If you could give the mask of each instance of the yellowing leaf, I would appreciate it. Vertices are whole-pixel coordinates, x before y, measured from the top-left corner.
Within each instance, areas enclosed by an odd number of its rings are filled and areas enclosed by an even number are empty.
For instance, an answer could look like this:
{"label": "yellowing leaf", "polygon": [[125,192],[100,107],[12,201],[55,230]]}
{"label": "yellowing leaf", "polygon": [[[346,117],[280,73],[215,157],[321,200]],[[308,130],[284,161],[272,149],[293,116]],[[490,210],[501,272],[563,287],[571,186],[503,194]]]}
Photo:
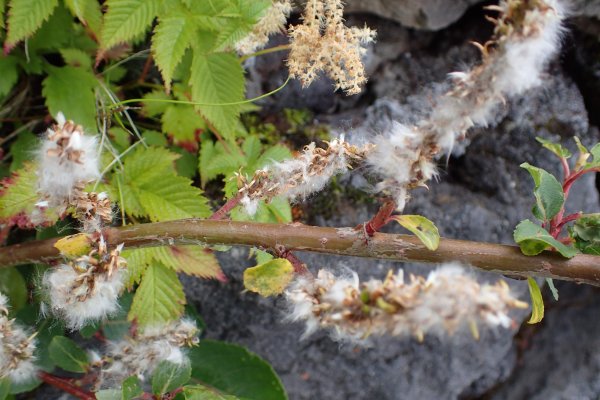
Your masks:
{"label": "yellowing leaf", "polygon": [[166,267],[159,263],[153,263],[146,269],[140,285],[135,294],[131,308],[128,315],[128,321],[136,320],[140,326],[147,326],[157,324],[163,324],[178,319],[183,314],[186,301],[182,286],[175,271]]}
{"label": "yellowing leaf", "polygon": [[540,289],[536,281],[532,278],[528,276],[528,283],[530,295],[532,302],[532,314],[530,320],[527,322],[530,324],[534,324],[539,322],[543,320],[544,314],[544,304]]}
{"label": "yellowing leaf", "polygon": [[62,238],[57,241],[53,246],[58,249],[62,255],[70,258],[77,257],[81,256],[88,253],[91,249],[91,240],[88,234],[82,233],[71,235]]}
{"label": "yellowing leaf", "polygon": [[438,229],[433,222],[423,216],[415,215],[401,215],[393,217],[394,220],[417,236],[429,250],[436,250],[439,245],[440,237]]}
{"label": "yellowing leaf", "polygon": [[286,259],[278,258],[252,268],[249,268],[244,271],[244,285],[246,289],[259,294],[265,297],[282,293],[293,278],[294,273],[294,269],[291,263]]}

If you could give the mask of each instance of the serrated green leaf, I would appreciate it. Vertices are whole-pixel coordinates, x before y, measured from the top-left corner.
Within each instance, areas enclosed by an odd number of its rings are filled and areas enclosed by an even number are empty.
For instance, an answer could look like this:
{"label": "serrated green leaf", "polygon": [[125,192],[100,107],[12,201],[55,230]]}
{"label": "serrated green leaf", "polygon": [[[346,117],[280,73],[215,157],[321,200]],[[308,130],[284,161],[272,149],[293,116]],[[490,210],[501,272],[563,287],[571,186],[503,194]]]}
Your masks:
{"label": "serrated green leaf", "polygon": [[106,4],[108,8],[104,18],[100,36],[101,49],[106,50],[118,44],[129,41],[137,36],[142,34],[149,28],[160,9],[161,0],[108,0]]}
{"label": "serrated green leaf", "polygon": [[262,168],[275,162],[280,162],[292,158],[292,154],[290,150],[286,147],[282,145],[276,145],[268,148],[264,151],[264,153],[257,159],[255,169]]}
{"label": "serrated green leaf", "polygon": [[102,13],[100,7],[100,3],[96,0],[64,0],[66,6],[68,7],[72,14],[80,20],[82,24],[88,26],[91,31],[96,34],[99,33],[102,21]]}
{"label": "serrated green leaf", "polygon": [[173,10],[163,17],[159,17],[159,22],[154,32],[152,39],[152,51],[158,67],[161,72],[167,90],[170,90],[173,74],[177,66],[181,61],[186,51],[193,43],[198,26],[189,14],[180,10]]}
{"label": "serrated green leaf", "polygon": [[[210,104],[224,104],[238,102],[244,99],[245,82],[243,69],[237,57],[230,53],[217,53],[205,54],[196,49],[194,52],[191,71],[192,100],[199,103]],[[232,140],[236,135],[237,128],[239,124],[239,115],[240,109],[239,105],[220,105],[218,106],[196,106],[201,113],[225,139]]]}
{"label": "serrated green leaf", "polygon": [[532,302],[532,314],[527,324],[533,324],[538,323],[543,320],[544,314],[544,305],[543,300],[540,289],[536,282],[533,278],[529,277],[527,278],[528,283],[530,295]]}
{"label": "serrated green leaf", "polygon": [[48,20],[44,22],[34,35],[27,40],[27,49],[31,56],[28,62],[20,65],[26,70],[33,61],[37,58],[40,70],[37,73],[45,72],[46,60],[37,56],[37,53],[47,53],[52,50],[73,46],[85,49],[91,39],[85,37],[74,30],[73,18],[69,11],[60,2]]}
{"label": "serrated green leaf", "polygon": [[142,133],[142,137],[148,146],[159,147],[168,147],[168,142],[163,133],[156,131],[151,130],[147,130]]}
{"label": "serrated green leaf", "polygon": [[80,49],[76,48],[66,48],[64,49],[60,49],[59,51],[62,57],[66,64],[75,67],[81,67],[87,70],[91,70],[92,66],[92,60],[90,55],[84,51]]}
{"label": "serrated green leaf", "polygon": [[[42,92],[46,100],[46,105],[52,115],[56,115],[61,111],[67,119],[70,119],[90,130],[95,132],[96,122],[96,107],[94,90],[98,86],[98,82],[92,72],[83,68],[78,68],[70,66],[58,67],[48,67],[48,75],[43,82],[43,88]],[[77,84],[77,90],[73,90],[73,84]]]}
{"label": "serrated green leaf", "polygon": [[581,252],[585,254],[600,255],[600,214],[589,214],[586,216],[578,218],[573,226],[570,230],[570,236],[575,240],[575,245]]}
{"label": "serrated green leaf", "polygon": [[154,221],[160,221],[196,217],[206,217],[212,214],[206,198],[202,196],[202,191],[191,185],[193,181],[175,174],[174,162],[178,156],[165,149],[148,147],[150,148],[139,148],[130,156],[125,159],[125,168],[123,174],[116,174],[111,185],[112,198],[117,199],[126,213],[138,217],[147,217]]}
{"label": "serrated green leaf", "polygon": [[199,385],[195,385],[191,386],[185,386],[183,392],[186,400],[241,400],[235,396],[218,393],[215,389]]}
{"label": "serrated green leaf", "polygon": [[152,376],[152,392],[156,395],[162,395],[180,387],[187,383],[191,377],[191,367],[189,363],[184,363],[180,365],[167,361],[161,361],[155,370]]}
{"label": "serrated green leaf", "polygon": [[596,168],[600,167],[600,143],[598,143],[592,147],[589,151],[592,157],[592,161],[584,165],[584,169]]}
{"label": "serrated green leaf", "polygon": [[10,9],[8,15],[7,21],[8,29],[6,40],[4,45],[5,49],[11,49],[19,42],[33,35],[37,29],[41,27],[42,23],[50,17],[58,4],[58,0],[11,0],[9,4]]}
{"label": "serrated green leaf", "polygon": [[[151,117],[159,115],[165,112],[169,104],[165,102],[153,101],[142,101],[143,112],[145,116]],[[172,98],[162,89],[156,89],[148,93],[144,94],[143,99],[156,100],[167,100]]]}
{"label": "serrated green leaf", "polygon": [[0,98],[5,96],[9,94],[18,80],[18,60],[16,57],[10,56],[0,56],[0,76],[2,76],[2,79],[0,79]]}
{"label": "serrated green leaf", "polygon": [[49,348],[49,354],[53,362],[62,369],[72,372],[83,373],[87,371],[89,364],[87,353],[69,338],[62,336],[55,336],[50,343]]}
{"label": "serrated green leaf", "polygon": [[19,310],[27,303],[28,297],[28,292],[25,280],[19,271],[14,267],[8,268],[0,268],[0,292],[8,297],[11,308],[11,313]]}
{"label": "serrated green leaf", "polygon": [[130,291],[134,285],[139,283],[146,269],[152,262],[154,260],[153,255],[154,248],[141,248],[137,249],[127,249],[121,254],[127,261],[127,273],[126,286]]}
{"label": "serrated green leaf", "polygon": [[542,144],[542,146],[561,158],[569,158],[573,155],[568,149],[564,147],[559,143],[555,143],[546,139],[540,137],[536,137],[537,141]]}
{"label": "serrated green leaf", "polygon": [[8,182],[0,182],[0,220],[5,221],[16,218],[20,215],[30,216],[35,208],[35,204],[38,200],[36,166],[30,163],[26,163],[23,168],[15,172]]}
{"label": "serrated green leaf", "polygon": [[432,221],[420,215],[399,215],[392,218],[402,226],[417,236],[429,250],[436,250],[439,245],[440,237],[438,229]]}
{"label": "serrated green leaf", "polygon": [[0,0],[0,29],[4,29],[5,27],[5,21],[6,1],[8,0]]}
{"label": "serrated green leaf", "polygon": [[160,262],[164,265],[178,272],[182,272],[186,274],[203,278],[213,278],[223,280],[224,276],[217,259],[213,253],[202,246],[188,245],[180,246],[166,246],[156,247],[151,250],[151,255],[152,259]]}
{"label": "serrated green leaf", "polygon": [[260,265],[246,269],[243,276],[244,284],[246,289],[259,294],[265,297],[281,294],[293,279],[294,273],[294,268],[289,260],[281,258],[277,258]]}
{"label": "serrated green leaf", "polygon": [[266,206],[267,210],[268,210],[272,217],[268,222],[277,223],[287,223],[292,221],[292,210],[288,200],[284,196],[279,196],[272,199]]}
{"label": "serrated green leaf", "polygon": [[193,106],[177,104],[179,105],[171,105],[167,106],[161,119],[163,132],[170,135],[173,139],[174,144],[179,144],[190,145],[197,150],[197,145],[196,134],[207,128],[206,125],[200,115],[195,111]]}
{"label": "serrated green leaf", "polygon": [[142,395],[144,392],[141,386],[141,382],[137,376],[131,376],[123,381],[122,386],[121,394],[122,394],[121,400],[132,400]]}
{"label": "serrated green leaf", "polygon": [[39,140],[37,136],[28,131],[25,131],[20,133],[10,148],[10,151],[12,155],[12,161],[10,167],[10,172],[14,172],[23,167],[26,163],[26,161],[31,160],[33,155],[33,150],[38,146]]}
{"label": "serrated green leaf", "polygon": [[526,163],[519,165],[531,174],[535,184],[534,195],[536,199],[536,203],[532,210],[535,217],[542,221],[549,221],[560,211],[564,203],[564,195],[562,186],[554,176],[542,169]]}
{"label": "serrated green leaf", "polygon": [[223,392],[251,400],[286,400],[287,396],[279,378],[271,366],[255,354],[240,346],[232,344],[210,340],[202,340],[198,346],[191,349],[189,354],[192,365],[192,377]]}
{"label": "serrated green leaf", "polygon": [[575,248],[567,246],[553,238],[545,229],[527,219],[520,222],[515,229],[513,236],[516,243],[520,246],[522,253],[528,256],[533,256],[538,254],[550,247],[554,247],[560,254],[567,258],[571,258],[577,254],[577,250]]}
{"label": "serrated green leaf", "polygon": [[128,317],[131,322],[134,318],[141,327],[158,324],[163,324],[178,319],[183,313],[186,301],[182,286],[177,276],[176,272],[159,263],[153,263],[146,270],[140,284],[134,296],[134,299]]}

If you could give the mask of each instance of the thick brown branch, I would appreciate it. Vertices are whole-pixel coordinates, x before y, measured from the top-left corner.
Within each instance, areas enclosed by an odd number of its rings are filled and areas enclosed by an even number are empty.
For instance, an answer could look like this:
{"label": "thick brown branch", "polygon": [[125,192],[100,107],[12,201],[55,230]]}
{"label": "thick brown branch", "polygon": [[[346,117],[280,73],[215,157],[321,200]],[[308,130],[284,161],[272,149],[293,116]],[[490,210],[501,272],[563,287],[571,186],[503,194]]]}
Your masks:
{"label": "thick brown branch", "polygon": [[[442,239],[437,251],[429,251],[415,236],[392,234],[376,233],[366,241],[363,233],[352,228],[336,228],[308,226],[300,224],[271,224],[244,222],[187,219],[104,229],[103,234],[110,245],[124,244],[129,248],[178,244],[234,245],[251,246],[274,250],[282,247],[288,250],[308,251],[339,255],[376,258],[400,261],[427,262],[434,263],[454,260],[470,264],[481,269],[508,275],[521,277],[536,276],[573,281],[600,286],[600,256],[578,255],[568,260],[553,252],[546,252],[534,257],[523,256],[517,246],[512,246],[448,239]],[[24,243],[0,248],[0,266],[50,261],[59,257],[59,252],[53,246],[57,239],[50,239]]]}

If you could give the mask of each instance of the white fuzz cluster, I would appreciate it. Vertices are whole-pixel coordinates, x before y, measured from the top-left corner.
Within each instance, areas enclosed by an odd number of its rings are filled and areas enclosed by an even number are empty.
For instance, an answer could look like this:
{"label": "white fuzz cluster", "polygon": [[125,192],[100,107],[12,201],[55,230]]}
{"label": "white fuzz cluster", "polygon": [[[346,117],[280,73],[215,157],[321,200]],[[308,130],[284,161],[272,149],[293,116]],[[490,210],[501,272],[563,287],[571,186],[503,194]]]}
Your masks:
{"label": "white fuzz cluster", "polygon": [[560,47],[561,21],[564,17],[564,12],[557,0],[534,0],[525,2],[518,0],[506,0],[489,8],[501,14],[495,22],[496,26],[493,40],[483,45],[478,44],[483,56],[482,63],[468,72],[456,72],[449,75],[454,81],[453,89],[438,99],[429,117],[410,127],[395,125],[391,131],[376,140],[377,147],[368,158],[369,165],[384,179],[377,189],[393,196],[402,210],[407,198],[407,190],[422,185],[434,175],[432,161],[438,155],[451,151],[456,140],[463,138],[467,131],[474,126],[487,126],[495,117],[497,107],[504,103],[506,97],[518,95],[541,83],[541,76],[547,63]]}
{"label": "white fuzz cluster", "polygon": [[4,295],[0,293],[0,379],[8,377],[12,383],[16,384],[27,383],[36,379],[38,368],[35,364],[35,358],[34,353],[36,349],[35,335],[32,335],[27,332],[13,320],[8,319],[8,299]]}
{"label": "white fuzz cluster", "polygon": [[194,320],[184,319],[161,326],[157,326],[146,328],[134,337],[128,337],[120,341],[108,343],[106,358],[101,367],[101,386],[109,386],[115,384],[120,384],[122,380],[132,375],[136,375],[139,379],[143,381],[150,377],[154,370],[161,361],[169,361],[178,365],[183,365],[189,361],[184,348],[198,344],[199,331]]}
{"label": "white fuzz cluster", "polygon": [[478,338],[477,322],[492,327],[509,327],[512,320],[508,315],[510,308],[526,308],[527,304],[512,297],[509,288],[503,280],[493,285],[480,284],[457,264],[444,264],[426,278],[413,276],[406,283],[401,269],[395,276],[391,271],[383,281],[373,279],[360,285],[357,275],[338,277],[326,270],[320,270],[316,278],[301,277],[296,280],[285,293],[290,306],[289,321],[305,321],[307,326],[305,335],[311,334],[318,328],[330,329],[335,339],[360,342],[372,335],[414,336],[420,340],[427,334],[441,335],[454,333],[464,327],[469,327],[473,335]]}
{"label": "white fuzz cluster", "polygon": [[50,312],[64,320],[68,329],[79,330],[88,323],[99,320],[118,312],[118,298],[124,286],[126,276],[125,267],[126,261],[119,255],[124,246],[120,245],[108,254],[106,247],[102,239],[98,249],[93,249],[90,254],[79,258],[69,264],[63,264],[48,270],[43,277],[42,285],[46,294],[48,304],[43,307],[48,307]]}
{"label": "white fuzz cluster", "polygon": [[356,162],[363,159],[366,150],[349,145],[346,141],[336,139],[329,143],[326,149],[316,147],[315,143],[310,143],[299,157],[286,161],[274,164],[262,170],[257,171],[250,181],[246,182],[244,178],[239,176],[242,188],[238,191],[242,196],[241,204],[245,207],[247,213],[253,215],[256,211],[259,200],[265,199],[269,200],[276,196],[283,196],[292,201],[306,198],[312,194],[321,190],[333,176],[347,171]]}
{"label": "white fuzz cluster", "polygon": [[66,121],[63,114],[59,113],[56,119],[58,123],[47,130],[38,155],[39,163],[39,191],[50,206],[58,206],[71,200],[74,190],[78,187],[100,177],[99,169],[98,143],[95,137],[84,134],[82,127],[70,121]]}
{"label": "white fuzz cluster", "polygon": [[245,37],[236,43],[235,47],[238,53],[243,54],[250,54],[264,47],[268,42],[270,35],[284,31],[287,20],[293,8],[290,0],[275,0],[272,5],[254,27],[252,31]]}

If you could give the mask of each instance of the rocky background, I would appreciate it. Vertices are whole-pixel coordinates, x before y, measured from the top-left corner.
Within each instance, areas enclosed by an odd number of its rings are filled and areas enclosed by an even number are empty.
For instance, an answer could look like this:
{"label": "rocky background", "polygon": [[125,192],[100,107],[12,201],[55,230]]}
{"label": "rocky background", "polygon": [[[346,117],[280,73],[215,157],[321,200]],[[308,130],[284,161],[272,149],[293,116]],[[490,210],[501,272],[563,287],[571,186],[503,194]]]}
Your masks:
{"label": "rocky background", "polygon": [[[189,301],[196,305],[207,323],[206,337],[240,343],[270,361],[280,375],[292,400],[315,399],[420,399],[599,399],[600,395],[600,295],[598,289],[559,282],[560,302],[554,302],[546,292],[547,316],[540,325],[519,324],[528,318],[527,312],[513,315],[518,323],[513,330],[483,331],[479,342],[466,333],[443,339],[427,337],[422,345],[411,339],[386,338],[375,340],[370,349],[338,344],[321,333],[300,341],[303,325],[283,323],[284,305],[280,300],[262,299],[251,293],[243,293],[242,270],[252,264],[245,249],[237,249],[219,256],[230,283],[206,282],[189,278],[185,283]],[[419,213],[436,222],[443,236],[511,244],[513,227],[522,219],[530,216],[532,180],[518,165],[525,161],[559,174],[559,166],[554,157],[535,142],[536,135],[574,145],[571,136],[578,135],[587,146],[600,141],[600,0],[573,3],[560,57],[550,66],[544,86],[522,97],[510,99],[492,128],[472,131],[467,143],[458,147],[446,163],[442,159],[439,182],[431,184],[430,190],[415,191],[406,213]],[[360,25],[365,23],[378,31],[378,40],[365,58],[370,80],[363,94],[356,96],[333,95],[331,83],[324,78],[303,91],[296,82],[264,103],[265,112],[286,108],[308,108],[315,114],[315,123],[328,123],[334,131],[358,138],[381,133],[392,120],[412,121],[431,104],[432,95],[442,87],[447,73],[473,65],[479,57],[470,40],[484,42],[491,35],[491,25],[484,18],[483,4],[475,0],[348,0],[348,23]],[[377,210],[377,205],[358,201],[330,188],[310,201],[305,210],[309,223],[336,226],[352,226],[365,221]],[[302,253],[297,255],[313,269],[324,267],[353,268],[363,277],[384,275],[389,268],[404,268],[413,273],[426,273],[432,266],[395,264],[375,260],[334,257]],[[249,67],[249,97],[272,90],[285,81],[284,55],[275,53],[257,59]],[[573,210],[599,211],[597,184],[591,175],[572,190],[570,203]],[[366,183],[358,173],[342,178],[338,183],[347,190],[366,188]],[[526,283],[508,279],[522,299],[528,299]],[[498,276],[472,271],[484,280],[497,280]],[[333,201],[332,212],[321,212],[320,205]],[[273,39],[272,45],[286,41],[284,36]]]}

